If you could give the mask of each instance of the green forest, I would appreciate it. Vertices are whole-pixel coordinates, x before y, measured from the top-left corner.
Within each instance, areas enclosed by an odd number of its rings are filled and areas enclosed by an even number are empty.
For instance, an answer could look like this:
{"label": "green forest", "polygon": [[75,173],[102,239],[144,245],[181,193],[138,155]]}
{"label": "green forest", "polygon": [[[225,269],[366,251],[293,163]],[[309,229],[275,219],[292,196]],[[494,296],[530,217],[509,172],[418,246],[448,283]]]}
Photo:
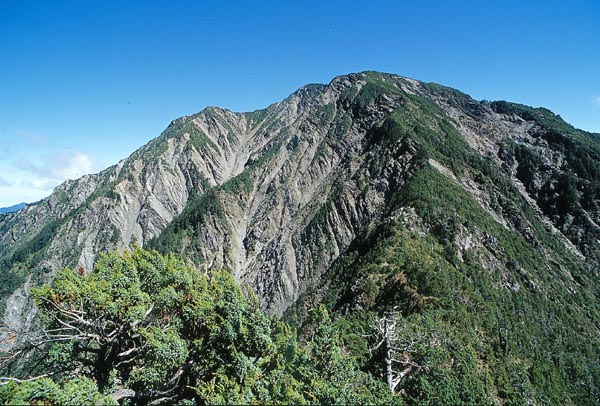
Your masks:
{"label": "green forest", "polygon": [[[213,223],[224,237],[231,233],[227,204],[247,208],[259,172],[286,147],[293,151],[300,145],[286,127],[277,133],[240,175],[212,188],[200,174],[194,180],[194,192],[182,212],[143,248],[99,253],[94,269],[59,270],[51,284],[31,289],[40,323],[15,349],[1,353],[0,404],[278,404],[523,405],[540,404],[595,405],[600,403],[600,289],[598,285],[599,241],[600,146],[596,135],[576,130],[549,111],[505,102],[477,103],[458,91],[430,83],[422,86],[445,98],[450,106],[475,120],[494,111],[517,123],[526,120],[534,124],[525,143],[506,136],[498,141],[498,156],[485,156],[468,144],[453,121],[436,103],[422,96],[402,92],[379,74],[366,74],[367,85],[344,92],[335,106],[327,104],[319,118],[332,129],[317,151],[341,150],[353,116],[366,115],[377,99],[402,98],[401,106],[385,116],[381,124],[368,130],[360,146],[361,160],[353,166],[349,155],[340,159],[340,174],[331,182],[332,193],[308,214],[296,244],[315,244],[317,255],[331,249],[332,242],[321,239],[346,207],[345,195],[356,194],[355,205],[365,204],[379,182],[386,185],[380,213],[355,231],[352,242],[304,289],[280,318],[260,311],[265,307],[250,286],[233,278],[229,269],[206,269],[199,236]],[[5,308],[5,295],[21,285],[30,266],[41,258],[48,236],[61,227],[60,219],[42,226],[38,234],[11,251],[0,246],[0,266],[14,270],[3,274],[0,289],[0,310]],[[405,174],[389,169],[388,163],[410,155]],[[190,139],[195,149],[208,145],[200,132]],[[265,111],[253,114],[258,121]]]}
{"label": "green forest", "polygon": [[115,404],[120,401],[126,404],[170,403],[181,404],[320,403],[368,404],[399,401],[393,397],[383,381],[360,369],[357,357],[348,350],[341,338],[340,327],[320,305],[308,314],[311,332],[302,339],[287,324],[261,312],[255,296],[247,286],[238,286],[228,272],[217,270],[201,274],[172,255],[163,256],[156,252],[138,248],[123,254],[113,252],[100,255],[93,272],[85,273],[66,269],[58,273],[53,283],[33,290],[44,328],[13,354],[4,354],[4,370],[19,370],[19,378],[2,378],[0,389],[0,404]]}
{"label": "green forest", "polygon": [[[16,373],[0,382],[0,402],[4,404],[139,404],[158,403],[183,404],[489,404],[493,403],[524,404],[530,399],[537,403],[593,404],[598,395],[598,348],[584,347],[579,334],[569,334],[568,329],[582,329],[583,325],[541,324],[553,332],[537,331],[539,323],[521,327],[516,309],[533,312],[533,303],[516,303],[527,298],[507,297],[506,305],[497,307],[467,286],[467,277],[457,272],[444,256],[443,248],[434,242],[389,229],[374,237],[372,254],[362,255],[359,249],[340,266],[364,270],[365,275],[355,275],[365,282],[353,296],[366,310],[348,312],[348,295],[333,291],[322,303],[311,307],[306,299],[288,313],[284,321],[260,312],[256,296],[247,285],[238,285],[227,271],[217,270],[200,273],[177,257],[139,248],[124,253],[110,252],[101,254],[92,272],[65,270],[58,273],[52,284],[32,289],[42,328],[11,353],[4,353],[2,370]],[[535,305],[538,314],[553,314],[552,304],[543,301]],[[391,380],[387,380],[386,360],[391,361]],[[385,289],[396,292],[396,296],[381,295]],[[446,289],[454,293],[443,300]]]}

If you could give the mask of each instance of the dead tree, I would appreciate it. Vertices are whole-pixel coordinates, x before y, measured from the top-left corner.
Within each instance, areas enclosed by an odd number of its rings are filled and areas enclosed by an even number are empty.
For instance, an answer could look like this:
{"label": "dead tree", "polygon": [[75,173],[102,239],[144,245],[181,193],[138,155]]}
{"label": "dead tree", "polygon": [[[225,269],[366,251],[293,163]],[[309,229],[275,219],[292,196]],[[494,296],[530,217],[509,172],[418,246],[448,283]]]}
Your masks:
{"label": "dead tree", "polygon": [[401,381],[414,370],[422,369],[424,367],[413,360],[417,345],[421,342],[423,338],[422,334],[416,334],[412,337],[408,338],[402,333],[402,317],[399,312],[387,310],[382,317],[376,318],[374,323],[377,337],[379,338],[378,343],[370,350],[373,351],[383,347],[385,367],[385,375],[387,384],[390,390],[394,394],[398,394],[397,388]]}

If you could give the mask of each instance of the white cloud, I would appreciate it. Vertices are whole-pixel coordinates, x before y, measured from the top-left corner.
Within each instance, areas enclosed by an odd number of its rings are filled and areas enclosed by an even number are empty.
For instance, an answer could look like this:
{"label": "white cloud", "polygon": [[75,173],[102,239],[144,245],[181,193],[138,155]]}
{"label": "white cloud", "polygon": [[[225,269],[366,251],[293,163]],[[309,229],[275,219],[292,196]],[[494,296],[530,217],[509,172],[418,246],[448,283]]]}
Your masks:
{"label": "white cloud", "polygon": [[51,192],[53,188],[57,186],[61,182],[59,181],[50,179],[40,178],[34,178],[36,179],[22,181],[19,185],[23,188],[47,192]]}
{"label": "white cloud", "polygon": [[93,156],[77,151],[61,150],[44,155],[39,162],[32,162],[31,157],[27,160],[21,160],[16,163],[17,167],[22,170],[38,176],[44,179],[51,179],[63,181],[69,179],[75,179],[87,174],[92,173],[96,171],[95,160]]}
{"label": "white cloud", "polygon": [[593,98],[593,103],[597,105],[599,108],[600,106],[600,96],[597,96]]}
{"label": "white cloud", "polygon": [[46,147],[46,152],[40,151],[36,154],[32,151],[22,152],[19,159],[11,161],[5,160],[0,162],[0,172],[3,176],[0,180],[0,207],[6,207],[23,201],[30,203],[41,199],[50,195],[55,187],[67,179],[75,179],[87,174],[97,172],[94,157],[79,151],[66,149],[49,151]]}
{"label": "white cloud", "polygon": [[[29,182],[20,182],[16,184],[0,185],[0,207],[8,207],[18,203],[24,202],[31,203],[39,200],[51,194],[52,190],[55,185],[44,185],[38,184],[37,187]],[[42,187],[43,186],[48,186],[48,188]]]}
{"label": "white cloud", "polygon": [[56,186],[68,179],[76,179],[84,175],[97,172],[98,169],[95,158],[91,155],[75,149],[68,144],[57,145],[55,141],[63,138],[54,136],[54,141],[39,133],[25,130],[12,130],[8,132],[0,130],[0,191],[0,208],[23,202],[33,202],[48,196]]}
{"label": "white cloud", "polygon": [[55,164],[53,174],[58,179],[75,179],[87,174],[95,172],[95,160],[92,156],[79,152],[76,151],[62,155],[63,159]]}

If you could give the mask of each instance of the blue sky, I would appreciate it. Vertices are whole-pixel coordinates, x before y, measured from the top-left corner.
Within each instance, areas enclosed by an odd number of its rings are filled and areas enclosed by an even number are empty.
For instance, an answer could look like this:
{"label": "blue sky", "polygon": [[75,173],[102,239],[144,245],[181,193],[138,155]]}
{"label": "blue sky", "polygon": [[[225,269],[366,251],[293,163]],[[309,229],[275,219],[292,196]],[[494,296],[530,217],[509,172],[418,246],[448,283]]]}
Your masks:
{"label": "blue sky", "polygon": [[549,108],[577,127],[600,133],[600,0],[542,1],[347,1],[132,1],[54,1],[0,0],[0,207],[23,201],[32,202],[49,194],[54,186],[66,179],[101,170],[123,158],[159,134],[175,118],[215,104],[238,112],[259,109],[282,99],[305,83],[328,83],[336,75],[365,70],[380,70],[458,88],[477,99],[507,100]]}

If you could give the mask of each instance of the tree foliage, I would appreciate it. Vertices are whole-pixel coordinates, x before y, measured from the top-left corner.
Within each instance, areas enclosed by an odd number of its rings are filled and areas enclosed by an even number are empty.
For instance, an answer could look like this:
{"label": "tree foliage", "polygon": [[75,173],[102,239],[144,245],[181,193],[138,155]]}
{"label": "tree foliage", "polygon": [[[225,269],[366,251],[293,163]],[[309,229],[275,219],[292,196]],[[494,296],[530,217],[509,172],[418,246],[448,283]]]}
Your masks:
{"label": "tree foliage", "polygon": [[133,252],[100,254],[93,272],[76,272],[66,269],[58,273],[52,284],[32,289],[43,327],[43,334],[30,342],[39,350],[43,348],[41,371],[54,379],[7,380],[0,390],[3,401],[31,403],[37,400],[63,404],[68,395],[87,403],[121,400],[137,403],[193,401],[197,403],[372,403],[390,400],[384,385],[359,369],[353,357],[342,348],[335,326],[323,307],[315,312],[319,327],[311,339],[302,346],[287,325],[260,312],[256,296],[249,289],[239,287],[228,272],[216,271],[200,274],[172,255],[163,256],[155,252],[136,248]]}

